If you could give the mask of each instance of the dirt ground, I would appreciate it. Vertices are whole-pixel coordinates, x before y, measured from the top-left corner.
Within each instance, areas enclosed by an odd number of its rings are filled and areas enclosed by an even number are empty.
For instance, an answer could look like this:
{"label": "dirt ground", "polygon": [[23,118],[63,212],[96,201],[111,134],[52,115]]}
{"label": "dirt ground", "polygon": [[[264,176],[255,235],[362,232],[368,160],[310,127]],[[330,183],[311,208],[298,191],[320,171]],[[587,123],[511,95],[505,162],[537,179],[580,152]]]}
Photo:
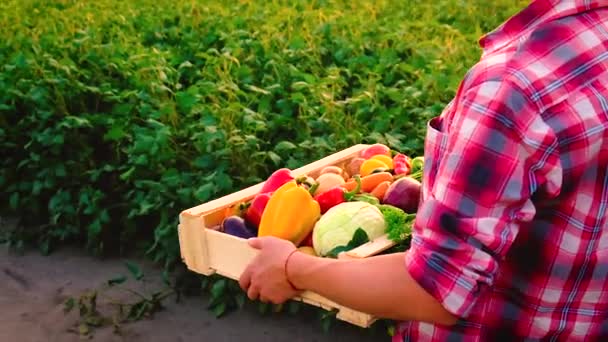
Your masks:
{"label": "dirt ground", "polygon": [[[66,298],[80,295],[87,290],[97,288],[109,279],[122,274],[128,274],[122,260],[102,260],[91,257],[77,248],[64,248],[46,257],[35,251],[30,251],[18,256],[1,244],[0,249],[0,341],[17,342],[80,341],[78,333],[70,331],[78,320],[77,309],[67,314],[63,310]],[[314,310],[306,305],[297,315],[281,314],[260,315],[254,306],[250,306],[217,319],[205,308],[209,298],[199,296],[189,297],[178,303],[173,295],[164,301],[165,309],[149,319],[123,325],[119,336],[109,326],[93,331],[92,341],[333,341],[390,341],[389,337],[380,329],[373,330],[360,328],[341,322],[333,325],[327,334],[322,331]],[[151,281],[144,290],[161,289],[160,271],[149,264],[137,263],[144,266],[144,275]],[[136,281],[123,284],[141,290]]]}

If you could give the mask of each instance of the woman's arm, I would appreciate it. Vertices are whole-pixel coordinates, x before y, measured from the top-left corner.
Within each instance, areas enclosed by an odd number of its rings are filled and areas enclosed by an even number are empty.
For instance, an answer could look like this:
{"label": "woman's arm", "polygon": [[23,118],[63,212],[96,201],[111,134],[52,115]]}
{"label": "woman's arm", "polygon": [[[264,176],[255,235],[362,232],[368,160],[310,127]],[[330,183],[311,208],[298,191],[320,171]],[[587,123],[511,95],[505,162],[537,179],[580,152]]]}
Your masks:
{"label": "woman's arm", "polygon": [[407,272],[404,261],[405,253],[399,253],[384,255],[363,259],[341,260],[314,257],[303,253],[295,253],[289,260],[287,274],[296,287],[310,290],[319,294],[342,305],[383,318],[405,321],[412,320],[451,325],[458,320],[447,311],[431,296],[422,289]]}
{"label": "woman's arm", "polygon": [[456,318],[443,308],[434,298],[424,291],[408,273],[405,264],[405,253],[391,254],[363,259],[345,260],[315,257],[299,252],[292,253],[296,247],[290,242],[276,237],[263,237],[249,239],[249,245],[259,250],[258,255],[244,271],[239,280],[240,286],[252,300],[259,299],[266,302],[281,303],[297,295],[298,291],[292,288],[290,282],[299,289],[313,291],[339,304],[386,319],[403,320],[418,320],[442,324],[452,324],[456,322]]}

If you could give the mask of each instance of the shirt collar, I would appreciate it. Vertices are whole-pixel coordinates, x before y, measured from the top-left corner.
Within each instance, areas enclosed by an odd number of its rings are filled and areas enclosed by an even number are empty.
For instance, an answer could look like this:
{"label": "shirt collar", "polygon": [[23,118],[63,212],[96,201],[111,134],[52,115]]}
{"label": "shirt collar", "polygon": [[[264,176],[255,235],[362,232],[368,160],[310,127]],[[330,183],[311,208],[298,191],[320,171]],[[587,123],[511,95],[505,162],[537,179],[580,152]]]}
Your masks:
{"label": "shirt collar", "polygon": [[521,11],[510,18],[493,31],[483,36],[479,40],[479,44],[483,50],[484,54],[490,53],[500,49],[514,41],[523,37],[532,30],[543,23],[582,12],[601,7],[608,7],[608,0],[533,0],[528,6]]}

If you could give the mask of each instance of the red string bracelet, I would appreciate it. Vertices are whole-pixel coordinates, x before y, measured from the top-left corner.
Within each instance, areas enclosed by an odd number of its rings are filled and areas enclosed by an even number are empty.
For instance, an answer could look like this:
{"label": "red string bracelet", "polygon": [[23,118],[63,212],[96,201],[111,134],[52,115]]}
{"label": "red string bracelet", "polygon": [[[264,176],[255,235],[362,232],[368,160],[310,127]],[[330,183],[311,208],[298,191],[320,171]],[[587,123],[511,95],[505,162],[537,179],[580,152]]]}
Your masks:
{"label": "red string bracelet", "polygon": [[290,281],[288,276],[287,269],[288,262],[291,256],[296,252],[299,250],[295,249],[292,251],[291,251],[287,258],[286,258],[284,267],[285,275],[286,280],[295,291],[301,291],[301,290],[294,286],[294,284]]}

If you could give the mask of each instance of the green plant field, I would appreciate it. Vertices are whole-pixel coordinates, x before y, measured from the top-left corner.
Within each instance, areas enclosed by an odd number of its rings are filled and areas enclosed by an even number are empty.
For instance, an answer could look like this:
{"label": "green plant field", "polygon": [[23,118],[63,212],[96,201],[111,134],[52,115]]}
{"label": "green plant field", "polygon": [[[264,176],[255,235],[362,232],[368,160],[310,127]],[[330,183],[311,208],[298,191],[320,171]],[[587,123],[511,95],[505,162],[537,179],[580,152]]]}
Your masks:
{"label": "green plant field", "polygon": [[3,214],[19,217],[23,226],[2,238],[13,245],[35,244],[45,253],[61,243],[78,241],[95,253],[138,251],[169,267],[178,261],[179,248],[176,236],[177,216],[182,210],[261,181],[279,167],[295,168],[353,144],[381,142],[407,153],[421,154],[426,120],[440,112],[454,94],[460,80],[479,57],[478,38],[524,6],[527,1],[441,1],[431,2],[395,1],[298,1],[38,0],[7,0],[0,2],[0,203]]}

